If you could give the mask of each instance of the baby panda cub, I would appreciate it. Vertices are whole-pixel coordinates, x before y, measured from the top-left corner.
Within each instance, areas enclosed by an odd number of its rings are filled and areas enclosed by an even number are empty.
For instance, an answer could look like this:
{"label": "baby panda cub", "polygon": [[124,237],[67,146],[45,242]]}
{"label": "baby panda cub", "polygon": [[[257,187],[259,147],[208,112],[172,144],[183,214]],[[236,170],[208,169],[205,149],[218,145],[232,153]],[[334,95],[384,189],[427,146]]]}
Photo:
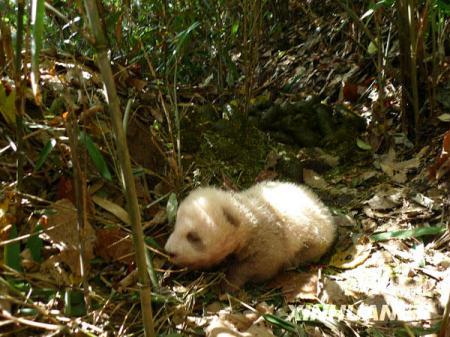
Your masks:
{"label": "baby panda cub", "polygon": [[199,188],[191,192],[179,206],[175,227],[166,244],[165,249],[173,263],[193,269],[207,268],[216,265],[232,254],[231,264],[227,271],[227,279],[234,287],[242,287],[247,281],[258,282],[270,279],[283,269],[317,261],[323,256],[334,242],[336,234],[336,226],[329,210],[308,188],[291,183],[267,181],[259,183],[248,189],[239,193],[227,191],[212,187]]}

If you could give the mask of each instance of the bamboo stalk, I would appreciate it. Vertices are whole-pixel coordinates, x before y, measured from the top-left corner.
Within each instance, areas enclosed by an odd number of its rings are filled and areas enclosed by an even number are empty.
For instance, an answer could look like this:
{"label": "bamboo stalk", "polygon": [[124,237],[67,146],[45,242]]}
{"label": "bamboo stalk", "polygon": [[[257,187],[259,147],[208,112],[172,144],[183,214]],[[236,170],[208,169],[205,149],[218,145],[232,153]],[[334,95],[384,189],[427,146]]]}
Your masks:
{"label": "bamboo stalk", "polygon": [[[22,51],[24,28],[25,0],[19,0],[18,3],[17,18],[18,22],[17,27],[16,48],[15,53],[14,71],[16,91],[15,105],[16,111],[16,131],[17,153],[17,164],[16,181],[17,179],[16,191],[21,192],[23,188],[24,166],[25,156],[23,146],[24,148],[24,125],[23,121],[25,100],[24,99],[24,87],[22,79]],[[17,195],[16,215],[17,219],[21,222],[22,214],[21,196]]]}
{"label": "bamboo stalk", "polygon": [[112,125],[115,136],[115,141],[127,203],[127,206],[133,233],[133,239],[135,250],[135,256],[137,267],[140,286],[140,292],[142,315],[145,334],[146,337],[151,337],[155,336],[151,301],[151,286],[147,268],[145,245],[134,178],[132,172],[130,158],[125,133],[123,129],[122,118],[119,99],[117,95],[114,79],[110,64],[105,36],[101,25],[97,6],[95,1],[85,0],[84,4],[88,18],[90,27],[94,38],[94,45],[97,55],[97,64],[100,70],[107,95],[109,106],[109,111]]}

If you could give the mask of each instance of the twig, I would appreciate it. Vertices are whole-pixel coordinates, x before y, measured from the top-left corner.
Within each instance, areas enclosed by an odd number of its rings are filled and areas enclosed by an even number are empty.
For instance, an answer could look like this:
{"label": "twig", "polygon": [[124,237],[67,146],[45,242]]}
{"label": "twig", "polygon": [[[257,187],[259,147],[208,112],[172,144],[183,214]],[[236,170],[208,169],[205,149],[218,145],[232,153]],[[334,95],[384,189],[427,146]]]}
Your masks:
{"label": "twig", "polygon": [[8,319],[17,323],[29,326],[36,328],[53,331],[61,331],[65,329],[66,327],[64,326],[45,323],[37,322],[23,318],[19,317],[15,317],[11,315],[8,311],[4,310],[1,310],[0,315],[7,319]]}

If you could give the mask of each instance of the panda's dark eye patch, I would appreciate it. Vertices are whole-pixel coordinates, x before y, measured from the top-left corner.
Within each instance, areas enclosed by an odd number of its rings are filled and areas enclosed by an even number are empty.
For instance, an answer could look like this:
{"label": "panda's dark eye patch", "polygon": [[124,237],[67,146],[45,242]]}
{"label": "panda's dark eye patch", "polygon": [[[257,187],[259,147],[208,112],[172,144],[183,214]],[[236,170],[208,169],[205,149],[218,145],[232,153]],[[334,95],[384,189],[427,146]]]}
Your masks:
{"label": "panda's dark eye patch", "polygon": [[223,209],[223,214],[225,218],[228,223],[235,227],[239,227],[240,225],[239,220],[230,212],[226,209]]}
{"label": "panda's dark eye patch", "polygon": [[191,231],[186,234],[186,236],[187,240],[194,246],[197,248],[202,249],[204,246],[203,242],[201,238],[197,232]]}

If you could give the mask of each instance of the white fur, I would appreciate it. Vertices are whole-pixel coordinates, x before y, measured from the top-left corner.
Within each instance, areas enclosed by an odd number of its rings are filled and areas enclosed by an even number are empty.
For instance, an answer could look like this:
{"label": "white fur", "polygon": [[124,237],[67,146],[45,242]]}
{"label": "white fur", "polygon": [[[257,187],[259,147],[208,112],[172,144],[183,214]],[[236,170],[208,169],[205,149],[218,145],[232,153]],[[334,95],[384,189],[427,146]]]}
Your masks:
{"label": "white fur", "polygon": [[[173,263],[196,269],[209,267],[217,264],[232,254],[235,260],[228,270],[228,279],[238,287],[249,281],[262,281],[272,277],[282,269],[316,261],[329,249],[335,239],[336,229],[331,213],[309,189],[295,184],[269,181],[260,183],[240,193],[229,192],[210,187],[200,188],[192,191],[179,207],[175,227],[165,246],[166,251],[171,254]],[[194,235],[196,243],[187,239]]]}

